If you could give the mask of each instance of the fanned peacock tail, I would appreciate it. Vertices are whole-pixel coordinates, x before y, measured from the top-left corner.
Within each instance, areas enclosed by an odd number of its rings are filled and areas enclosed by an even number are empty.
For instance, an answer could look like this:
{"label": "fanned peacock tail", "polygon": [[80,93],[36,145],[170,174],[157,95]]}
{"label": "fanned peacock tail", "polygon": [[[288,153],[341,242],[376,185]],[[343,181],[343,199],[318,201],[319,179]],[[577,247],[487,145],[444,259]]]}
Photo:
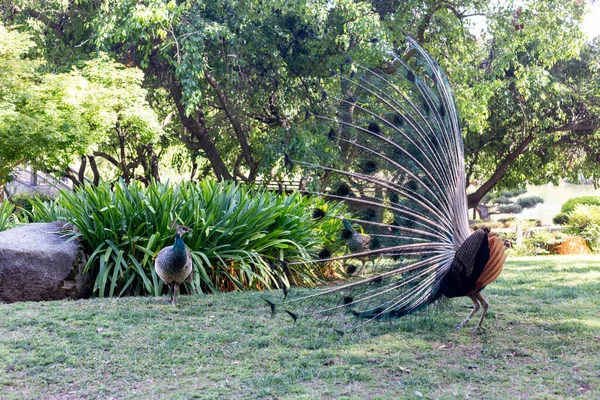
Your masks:
{"label": "fanned peacock tail", "polygon": [[[346,63],[346,72],[340,78],[344,89],[337,117],[319,116],[332,125],[327,137],[345,154],[346,167],[338,168],[293,161],[325,172],[333,183],[327,193],[314,192],[331,200],[345,201],[359,216],[344,220],[346,227],[359,224],[370,243],[366,247],[349,241],[358,239],[353,228],[347,245],[351,253],[314,262],[344,262],[347,277],[342,283],[307,292],[291,290],[280,304],[270,300],[271,309],[291,316],[294,321],[309,317],[314,321],[329,321],[337,331],[353,329],[373,319],[400,317],[415,311],[449,293],[447,287],[462,283],[463,269],[473,271],[473,264],[481,270],[486,262],[487,232],[481,231],[477,239],[468,239],[471,235],[468,223],[463,143],[457,110],[450,85],[446,76],[432,57],[413,40],[408,38],[409,49],[415,54],[410,65],[399,56],[390,51],[384,70]],[[469,241],[469,251],[460,250],[470,260],[455,259],[455,255],[465,242]],[[357,274],[356,260],[368,260],[364,274]],[[342,313],[367,319],[339,318]],[[452,281],[446,277],[451,275],[459,281]],[[481,255],[476,261],[474,254]]]}

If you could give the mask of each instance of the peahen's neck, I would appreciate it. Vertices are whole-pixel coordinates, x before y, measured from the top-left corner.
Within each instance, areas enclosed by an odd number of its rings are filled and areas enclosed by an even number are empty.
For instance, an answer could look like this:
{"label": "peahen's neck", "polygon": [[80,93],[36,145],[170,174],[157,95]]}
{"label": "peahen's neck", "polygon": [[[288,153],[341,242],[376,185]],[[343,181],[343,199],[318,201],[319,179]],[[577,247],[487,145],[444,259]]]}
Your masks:
{"label": "peahen's neck", "polygon": [[342,221],[345,228],[353,234],[357,233],[356,232],[356,231],[352,226],[347,220],[343,219]]}
{"label": "peahen's neck", "polygon": [[181,237],[179,233],[176,233],[175,237],[175,241],[173,247],[173,251],[176,252],[181,252],[185,253],[185,246],[184,242]]}

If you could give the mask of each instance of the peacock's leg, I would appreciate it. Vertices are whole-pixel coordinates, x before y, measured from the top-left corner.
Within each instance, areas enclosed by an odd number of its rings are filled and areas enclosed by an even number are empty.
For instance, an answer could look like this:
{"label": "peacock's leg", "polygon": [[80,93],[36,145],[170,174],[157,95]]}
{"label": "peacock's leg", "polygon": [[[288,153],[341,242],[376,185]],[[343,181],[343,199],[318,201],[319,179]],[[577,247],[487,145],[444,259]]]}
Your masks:
{"label": "peacock's leg", "polygon": [[470,297],[473,303],[474,307],[472,311],[470,313],[466,318],[465,320],[460,323],[455,325],[455,329],[459,329],[465,326],[468,322],[478,311],[480,307],[480,306],[477,295],[472,295],[468,296]]}
{"label": "peacock's leg", "polygon": [[474,295],[476,297],[483,308],[482,314],[478,324],[473,330],[482,329],[482,324],[487,311],[489,307],[489,304],[480,291]]}

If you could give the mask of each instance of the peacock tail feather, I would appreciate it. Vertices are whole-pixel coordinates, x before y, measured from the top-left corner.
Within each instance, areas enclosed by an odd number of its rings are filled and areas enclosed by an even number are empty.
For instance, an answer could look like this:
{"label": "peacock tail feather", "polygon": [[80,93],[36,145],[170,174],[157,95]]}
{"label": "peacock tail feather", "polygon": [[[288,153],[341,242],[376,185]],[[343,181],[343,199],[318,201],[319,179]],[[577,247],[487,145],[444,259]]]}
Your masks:
{"label": "peacock tail feather", "polygon": [[[340,98],[336,99],[340,105],[338,115],[318,117],[331,125],[327,134],[330,141],[344,151],[346,164],[344,168],[307,163],[297,159],[291,161],[326,173],[332,182],[328,190],[311,192],[334,200],[345,201],[350,208],[360,209],[360,216],[343,220],[351,234],[348,243],[350,254],[317,260],[313,262],[341,262],[346,264],[346,278],[341,282],[316,291],[286,290],[284,299],[280,302],[268,301],[273,312],[279,311],[295,320],[325,321],[340,332],[356,328],[373,319],[397,318],[418,310],[443,296],[465,295],[477,285],[482,287],[496,278],[504,260],[495,240],[495,270],[478,280],[490,256],[487,230],[471,235],[468,221],[463,142],[457,109],[451,87],[445,74],[429,54],[411,38],[407,38],[408,50],[415,55],[409,62],[393,52],[389,52],[384,66],[380,69],[345,63],[345,72],[339,76],[344,89]],[[360,225],[370,242],[367,247],[349,243],[359,235],[352,227],[353,223]],[[357,276],[352,260],[372,260],[365,275]],[[362,320],[347,316],[366,318]]]}

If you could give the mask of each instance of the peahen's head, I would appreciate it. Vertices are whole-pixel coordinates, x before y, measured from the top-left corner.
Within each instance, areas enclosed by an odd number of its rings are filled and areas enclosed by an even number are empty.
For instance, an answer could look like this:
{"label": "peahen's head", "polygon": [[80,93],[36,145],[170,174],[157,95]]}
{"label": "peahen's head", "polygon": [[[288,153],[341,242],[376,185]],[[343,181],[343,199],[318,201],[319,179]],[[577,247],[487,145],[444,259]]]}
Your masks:
{"label": "peahen's head", "polygon": [[192,231],[192,229],[186,226],[182,225],[177,225],[176,227],[175,225],[176,232],[176,236],[182,237],[183,236],[187,233]]}

